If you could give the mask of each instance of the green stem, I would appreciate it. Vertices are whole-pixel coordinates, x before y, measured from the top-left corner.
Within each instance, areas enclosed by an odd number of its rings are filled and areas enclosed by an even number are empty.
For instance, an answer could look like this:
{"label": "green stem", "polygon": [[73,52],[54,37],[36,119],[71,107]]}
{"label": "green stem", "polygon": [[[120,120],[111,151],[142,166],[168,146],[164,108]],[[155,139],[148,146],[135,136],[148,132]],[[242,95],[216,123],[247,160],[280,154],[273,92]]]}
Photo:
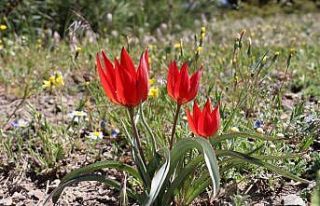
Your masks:
{"label": "green stem", "polygon": [[138,132],[134,119],[134,109],[135,108],[131,107],[129,108],[128,109],[129,113],[132,126],[135,140],[136,140],[136,145],[137,143],[138,150],[142,159],[144,163],[146,163],[144,153],[142,149],[139,136]]}
{"label": "green stem", "polygon": [[177,107],[174,119],[173,127],[172,129],[171,138],[169,142],[169,149],[171,150],[173,145],[174,137],[176,128],[177,122],[179,116],[180,108],[181,110],[181,105],[179,104],[177,104]]}

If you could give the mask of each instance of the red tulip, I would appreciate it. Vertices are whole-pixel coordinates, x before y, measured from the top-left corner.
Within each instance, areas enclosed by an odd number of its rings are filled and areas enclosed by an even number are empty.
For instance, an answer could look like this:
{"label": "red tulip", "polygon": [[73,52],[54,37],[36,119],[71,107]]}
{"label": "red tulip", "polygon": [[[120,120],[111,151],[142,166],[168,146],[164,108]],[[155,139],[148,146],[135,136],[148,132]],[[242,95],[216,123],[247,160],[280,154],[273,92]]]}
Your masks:
{"label": "red tulip", "polygon": [[194,73],[190,79],[188,72],[188,67],[187,62],[183,64],[180,71],[178,69],[177,65],[175,61],[174,60],[171,64],[170,62],[167,80],[167,89],[169,96],[173,98],[180,105],[181,105],[190,101],[196,97],[199,88],[199,84],[201,75],[201,69]]}
{"label": "red tulip", "polygon": [[212,111],[212,106],[209,97],[202,111],[200,109],[196,101],[194,102],[193,109],[193,114],[190,113],[189,109],[186,109],[186,111],[188,122],[189,127],[194,134],[207,138],[214,135],[218,130],[220,126],[220,122],[219,103]]}
{"label": "red tulip", "polygon": [[149,87],[148,82],[149,77],[148,72],[149,68],[148,61],[148,52],[146,51],[142,54],[138,68],[136,69],[133,63],[131,58],[124,47],[121,52],[121,56],[120,63],[115,57],[114,64],[108,59],[104,51],[101,52],[101,54],[97,53],[96,58],[97,68],[101,83],[103,87],[106,94],[112,102],[128,107],[134,107],[138,105],[147,99]]}

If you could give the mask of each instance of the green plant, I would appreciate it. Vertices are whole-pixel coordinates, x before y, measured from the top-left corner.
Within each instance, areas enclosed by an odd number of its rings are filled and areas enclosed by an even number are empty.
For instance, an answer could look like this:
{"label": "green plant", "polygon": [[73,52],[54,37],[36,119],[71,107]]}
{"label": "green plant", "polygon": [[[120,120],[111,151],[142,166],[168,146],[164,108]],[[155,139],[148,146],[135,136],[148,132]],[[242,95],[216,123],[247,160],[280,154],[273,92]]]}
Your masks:
{"label": "green plant", "polygon": [[[46,202],[52,198],[53,202],[57,202],[64,188],[72,184],[83,181],[99,181],[120,191],[124,203],[128,199],[142,205],[169,205],[173,203],[184,205],[188,205],[210,186],[213,198],[218,192],[220,187],[220,172],[223,173],[240,164],[247,163],[262,167],[291,179],[302,182],[309,182],[263,160],[288,158],[287,157],[269,156],[264,157],[253,155],[260,147],[248,153],[242,153],[223,146],[225,142],[232,141],[236,138],[251,138],[262,141],[278,141],[279,139],[265,136],[258,134],[240,132],[224,133],[213,138],[207,139],[218,131],[214,128],[220,125],[220,116],[215,109],[212,114],[210,101],[208,101],[202,112],[195,103],[192,119],[188,117],[189,125],[195,134],[205,138],[194,137],[189,134],[173,143],[178,117],[175,117],[173,125],[173,134],[168,142],[169,146],[159,147],[156,141],[157,137],[146,121],[142,102],[146,100],[147,86],[145,82],[148,78],[148,56],[146,51],[142,56],[137,71],[125,49],[122,49],[120,64],[116,59],[114,66],[103,52],[103,61],[97,54],[97,62],[100,79],[106,93],[110,100],[127,108],[129,121],[121,120],[126,136],[127,141],[131,147],[131,152],[135,167],[116,161],[100,161],[73,171],[64,177],[58,187],[51,193]],[[114,168],[124,172],[138,182],[138,186],[133,186],[129,179],[126,185],[94,173],[105,168]],[[141,138],[150,139],[151,147],[144,147],[141,143]],[[146,135],[142,137],[137,125],[140,121]],[[184,69],[181,76],[186,75],[182,81],[190,81],[187,73]],[[190,125],[190,121],[200,126],[197,130]],[[183,93],[183,86],[178,90],[173,92],[180,92],[180,98]],[[206,116],[207,112],[214,115],[217,119]],[[179,82],[179,73],[175,73],[176,82]],[[122,78],[114,80],[113,75],[118,75]],[[178,100],[176,95],[172,98],[181,106]],[[184,103],[193,100],[193,96]],[[207,124],[203,118],[209,118]],[[131,132],[127,129],[131,125]],[[178,109],[175,116],[179,115]],[[128,86],[123,84],[133,84]],[[192,86],[197,84],[189,84]]]}

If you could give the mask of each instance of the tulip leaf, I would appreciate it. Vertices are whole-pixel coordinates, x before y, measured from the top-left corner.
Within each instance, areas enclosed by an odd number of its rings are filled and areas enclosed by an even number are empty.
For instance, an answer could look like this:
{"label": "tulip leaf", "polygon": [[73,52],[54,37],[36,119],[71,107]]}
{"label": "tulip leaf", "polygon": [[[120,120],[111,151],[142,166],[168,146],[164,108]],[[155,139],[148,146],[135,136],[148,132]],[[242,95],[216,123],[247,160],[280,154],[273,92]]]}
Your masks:
{"label": "tulip leaf", "polygon": [[170,169],[170,163],[171,163],[169,151],[167,148],[165,151],[166,160],[165,162],[161,167],[155,174],[153,178],[151,183],[151,187],[150,192],[144,204],[142,205],[146,206],[150,206],[153,204],[162,188],[163,185],[166,179]]}
{"label": "tulip leaf", "polygon": [[[171,183],[169,188],[168,188],[166,193],[164,197],[163,198],[162,203],[165,205],[169,205],[170,201],[174,195],[175,190],[179,189],[182,185],[182,184],[187,177],[194,172],[197,167],[203,160],[203,156],[198,156],[193,159],[183,168],[181,170],[172,183]],[[210,179],[210,176],[209,177]]]}
{"label": "tulip leaf", "polygon": [[[186,192],[184,205],[190,205],[194,199],[198,197],[200,194],[204,192],[206,188],[210,185],[210,175],[205,171],[203,171],[199,176],[201,177],[197,179],[193,182],[192,183],[193,186],[188,188],[188,189]],[[225,161],[229,162],[221,167],[220,173],[222,174],[226,171],[233,167],[238,165],[239,164],[243,164],[243,162],[242,161],[237,159],[232,159],[230,158]]]}
{"label": "tulip leaf", "polygon": [[174,171],[175,165],[183,158],[184,158],[185,153],[190,150],[195,148],[199,151],[204,155],[204,159],[210,175],[213,185],[212,184],[213,190],[213,194],[216,195],[218,190],[219,190],[220,184],[220,179],[218,163],[216,157],[215,153],[211,145],[208,140],[201,138],[194,138],[196,139],[189,138],[185,138],[180,140],[179,140],[174,146],[171,152],[171,160],[172,158],[171,165],[171,169],[170,173],[171,175]]}
{"label": "tulip leaf", "polygon": [[251,138],[263,140],[267,141],[271,141],[282,140],[278,138],[269,137],[271,136],[266,136],[259,134],[255,133],[237,132],[233,132],[231,133],[223,134],[213,139],[214,138],[210,139],[214,142],[222,142],[220,141],[231,139],[240,137],[243,138]]}
{"label": "tulip leaf", "polygon": [[[50,193],[50,194],[46,199],[43,204],[44,205],[46,205],[52,198],[53,203],[56,203],[58,200],[65,187],[67,187],[74,184],[85,181],[95,181],[100,182],[116,189],[120,191],[121,189],[121,184],[115,180],[109,179],[101,175],[94,174],[91,174],[87,175],[79,176],[69,180],[62,183]],[[129,197],[134,199],[139,202],[141,201],[140,197],[135,194],[129,189],[127,187],[127,193]]]}
{"label": "tulip leaf", "polygon": [[76,169],[71,172],[64,177],[61,182],[62,183],[66,182],[79,176],[80,176],[95,172],[96,171],[101,169],[110,168],[116,169],[127,172],[129,174],[138,180],[141,180],[141,178],[137,171],[132,167],[123,163],[116,161],[106,160],[104,161],[100,161],[78,169]]}
{"label": "tulip leaf", "polygon": [[192,187],[191,187],[187,190],[185,198],[186,198],[184,205],[190,205],[194,199],[200,195],[210,184],[210,175],[206,173],[202,174],[199,179],[195,180],[192,184]]}
{"label": "tulip leaf", "polygon": [[299,177],[289,172],[269,163],[263,161],[254,157],[239,152],[226,150],[216,150],[217,155],[226,156],[228,156],[242,160],[242,161],[257,165],[257,166],[261,166],[264,167],[269,170],[283,176],[293,180],[305,183],[309,183],[309,181]]}

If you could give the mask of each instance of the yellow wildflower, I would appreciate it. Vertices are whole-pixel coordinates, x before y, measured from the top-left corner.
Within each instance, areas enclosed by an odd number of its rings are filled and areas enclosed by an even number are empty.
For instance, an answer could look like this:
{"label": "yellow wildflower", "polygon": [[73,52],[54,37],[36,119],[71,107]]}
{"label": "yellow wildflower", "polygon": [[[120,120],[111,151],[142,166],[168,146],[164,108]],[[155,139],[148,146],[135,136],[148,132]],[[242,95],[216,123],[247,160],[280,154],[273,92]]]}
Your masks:
{"label": "yellow wildflower", "polygon": [[150,86],[154,84],[155,83],[155,79],[153,78],[148,80]]}
{"label": "yellow wildflower", "polygon": [[154,98],[157,98],[159,95],[159,89],[155,87],[151,87],[149,91],[149,94],[148,95]]}
{"label": "yellow wildflower", "polygon": [[64,80],[62,74],[59,72],[55,72],[54,75],[50,76],[48,80],[44,80],[43,83],[42,88],[45,89],[49,88],[52,89],[56,87],[60,87],[64,85]]}
{"label": "yellow wildflower", "polygon": [[205,37],[205,33],[201,33],[201,39],[203,40]]}
{"label": "yellow wildflower", "polygon": [[63,77],[61,73],[57,73],[55,76],[55,86],[60,87],[58,86],[63,86],[64,85],[64,81]]}
{"label": "yellow wildflower", "polygon": [[201,34],[200,32],[201,37],[200,35],[201,41],[203,41],[204,37],[205,39],[206,31],[206,27],[201,27]]}
{"label": "yellow wildflower", "polygon": [[77,46],[75,50],[77,51],[75,52],[81,52],[82,48]]}
{"label": "yellow wildflower", "polygon": [[44,80],[43,83],[42,88],[44,89],[53,87],[52,86],[52,84],[50,80]]}
{"label": "yellow wildflower", "polygon": [[292,55],[296,53],[296,49],[295,48],[291,48],[290,51],[290,55]]}
{"label": "yellow wildflower", "polygon": [[268,57],[266,56],[264,56],[262,60],[262,63],[265,64],[266,64],[267,60]]}
{"label": "yellow wildflower", "polygon": [[175,43],[174,46],[174,48],[179,49],[183,46],[179,43]]}
{"label": "yellow wildflower", "polygon": [[7,26],[3,24],[0,24],[0,30],[4,31],[5,30],[7,29]]}
{"label": "yellow wildflower", "polygon": [[206,33],[206,27],[202,26],[204,27],[201,27],[201,33]]}
{"label": "yellow wildflower", "polygon": [[196,51],[197,53],[201,53],[203,49],[204,48],[200,46],[198,47],[197,47]]}

